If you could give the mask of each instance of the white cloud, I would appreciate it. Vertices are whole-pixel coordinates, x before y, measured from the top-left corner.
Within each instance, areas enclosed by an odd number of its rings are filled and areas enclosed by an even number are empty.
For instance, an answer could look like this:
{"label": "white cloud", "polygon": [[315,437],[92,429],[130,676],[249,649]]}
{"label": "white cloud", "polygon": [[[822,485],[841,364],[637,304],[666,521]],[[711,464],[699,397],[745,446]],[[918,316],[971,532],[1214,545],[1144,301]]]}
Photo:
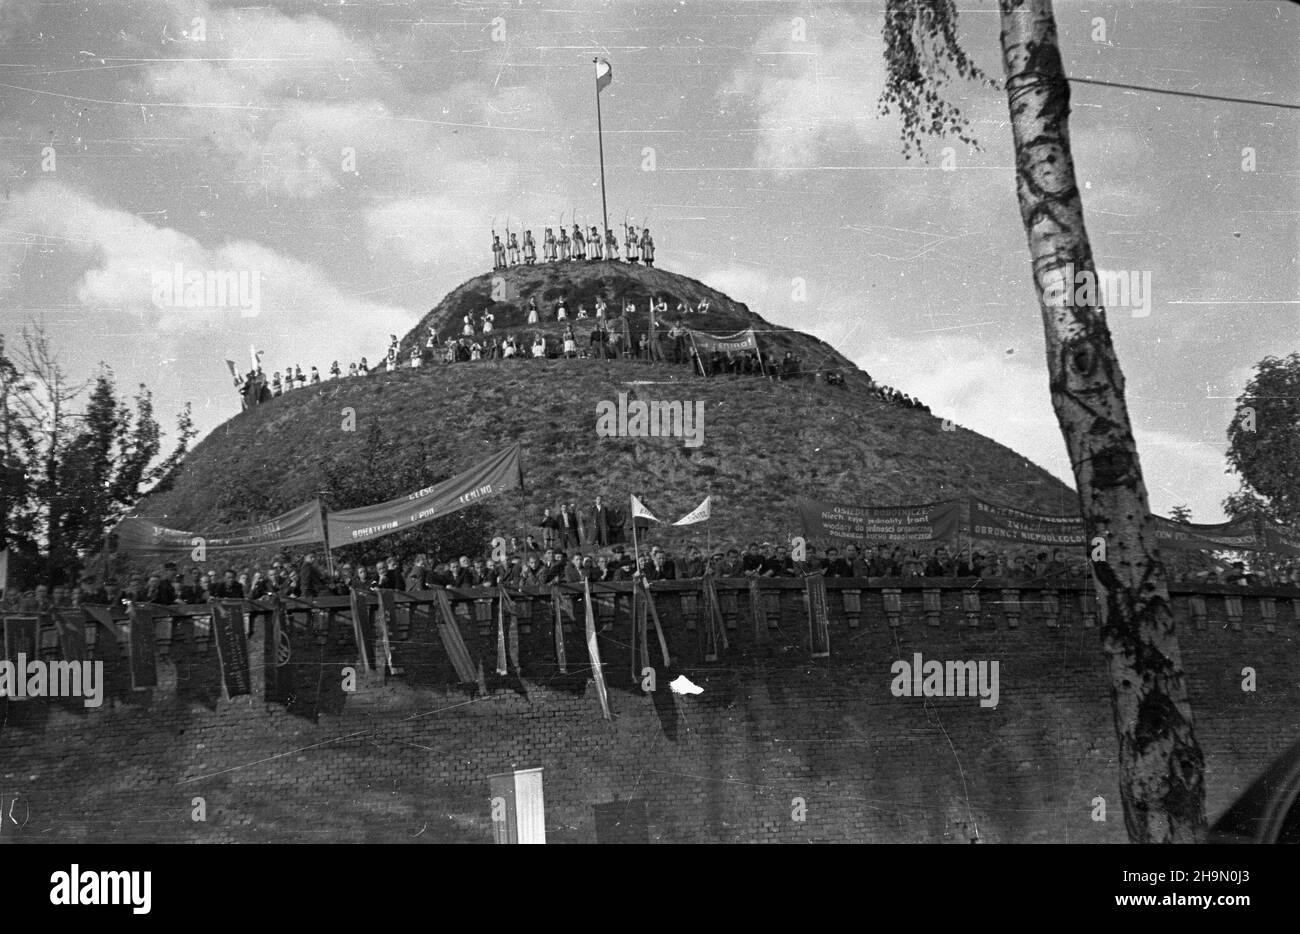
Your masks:
{"label": "white cloud", "polygon": [[[1050,399],[1046,364],[1039,353],[1030,360],[965,336],[937,336],[918,339],[889,339],[877,341],[855,361],[879,382],[916,396],[930,406],[933,413],[1004,444],[1073,486],[1073,473]],[[1221,521],[1220,501],[1236,487],[1224,474],[1223,449],[1169,432],[1138,427],[1135,434],[1151,505],[1156,514],[1166,514],[1174,504],[1189,503],[1198,522]]]}

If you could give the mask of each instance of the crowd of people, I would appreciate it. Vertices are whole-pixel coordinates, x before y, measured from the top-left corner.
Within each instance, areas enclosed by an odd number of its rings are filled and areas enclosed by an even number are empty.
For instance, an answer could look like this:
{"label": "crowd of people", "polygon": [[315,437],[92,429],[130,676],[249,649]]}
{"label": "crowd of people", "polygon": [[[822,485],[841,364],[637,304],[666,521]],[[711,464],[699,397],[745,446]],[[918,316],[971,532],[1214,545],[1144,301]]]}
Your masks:
{"label": "crowd of people", "polygon": [[[605,227],[603,236],[595,225],[587,227],[574,223],[570,231],[560,224],[558,238],[551,227],[544,228],[541,255],[542,262],[554,262],[619,260],[619,240],[612,229]],[[525,229],[522,244],[516,233],[508,232],[505,242],[493,229],[492,237],[493,270],[520,265],[533,266],[538,261],[538,250],[531,229]],[[624,237],[625,261],[634,264],[640,262],[651,268],[654,264],[655,245],[648,227],[643,228],[639,235],[634,225],[625,225]]]}
{"label": "crowd of people", "polygon": [[[495,557],[490,546],[475,554],[390,556],[370,565],[343,562],[329,567],[312,553],[295,562],[286,557],[261,568],[245,566],[211,570],[197,565],[184,571],[169,562],[150,574],[134,574],[124,582],[86,576],[78,589],[40,586],[23,594],[12,592],[0,600],[0,609],[21,612],[82,605],[120,605],[131,602],[165,605],[199,605],[214,599],[313,598],[382,588],[418,592],[435,586],[485,588],[548,587],[552,584],[631,580],[638,574],[648,581],[701,579],[707,574],[719,578],[797,578],[820,572],[831,578],[974,579],[1002,582],[1079,584],[1089,574],[1084,557],[1058,549],[971,549],[952,551],[944,544],[919,549],[881,543],[872,548],[850,543],[843,548],[807,546],[804,558],[796,561],[788,544],[753,541],[746,548],[728,547],[707,552],[690,543],[678,555],[662,544],[643,544],[635,558],[625,541],[622,514],[598,504],[582,522],[571,503],[546,510],[539,525],[540,533],[511,538]],[[1267,564],[1261,574],[1248,570],[1243,561],[1211,562],[1210,567],[1173,574],[1175,582],[1250,585],[1300,586],[1300,563],[1294,561]]]}

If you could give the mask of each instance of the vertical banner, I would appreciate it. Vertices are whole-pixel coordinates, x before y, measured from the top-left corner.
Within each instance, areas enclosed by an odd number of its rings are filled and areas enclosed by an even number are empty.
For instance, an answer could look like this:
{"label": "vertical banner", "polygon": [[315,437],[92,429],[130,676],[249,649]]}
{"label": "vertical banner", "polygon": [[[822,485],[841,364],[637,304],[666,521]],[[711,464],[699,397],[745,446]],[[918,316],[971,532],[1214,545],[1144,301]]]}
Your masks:
{"label": "vertical banner", "polygon": [[496,675],[501,676],[508,675],[505,627],[505,607],[504,592],[498,600],[497,641],[497,656]]}
{"label": "vertical banner", "polygon": [[554,646],[557,659],[559,673],[567,675],[567,660],[563,634],[563,619],[562,600],[558,586],[553,584],[551,589],[553,613]]}
{"label": "vertical banner", "polygon": [[827,588],[824,574],[816,573],[805,577],[805,583],[808,600],[811,654],[813,658],[828,657],[830,654]]}
{"label": "vertical banner", "polygon": [[[632,684],[640,684],[640,665],[648,665],[648,659],[640,647],[642,643],[642,634],[648,626],[648,619],[647,600],[649,595],[647,590],[644,597],[641,593],[641,588],[634,583],[631,596],[631,612],[632,626],[630,642],[631,674]],[[638,653],[642,655],[638,666]]]}
{"label": "vertical banner", "polygon": [[753,623],[755,642],[759,643],[765,641],[767,624],[764,600],[760,589],[757,580],[751,579],[748,586],[751,606],[751,615]]}
{"label": "vertical banner", "polygon": [[20,652],[27,660],[39,659],[38,642],[39,622],[38,617],[30,615],[10,615],[4,617],[4,643],[5,659],[17,666]]}
{"label": "vertical banner", "polygon": [[274,599],[274,609],[264,629],[264,699],[268,702],[281,703],[287,706],[291,705],[296,693],[294,672],[291,666],[292,648],[290,624],[282,601],[277,595]]}
{"label": "vertical banner", "polygon": [[711,574],[706,574],[702,581],[702,586],[706,615],[706,661],[717,661],[719,646],[725,651],[729,648],[714,579]]}
{"label": "vertical banner", "polygon": [[[227,604],[215,600],[211,602],[213,636],[218,655],[219,664],[228,699],[251,693],[251,680],[246,631],[241,605]],[[134,638],[135,628],[133,616],[132,635],[132,654],[134,657]]]}
{"label": "vertical banner", "polygon": [[[465,644],[457,623],[445,588],[438,587],[434,589],[438,606],[440,620],[437,624],[438,634],[461,683],[479,683],[477,667]],[[481,682],[479,687],[485,689]]]}
{"label": "vertical banner", "polygon": [[376,656],[378,661],[382,658],[385,674],[399,674],[393,663],[390,634],[396,623],[396,608],[395,591],[391,589],[379,589],[377,593],[377,606],[374,619],[377,642]]}
{"label": "vertical banner", "polygon": [[132,603],[129,607],[129,654],[132,689],[138,691],[157,686],[157,675],[154,626],[152,616],[142,611],[139,604]]}
{"label": "vertical banner", "polygon": [[63,660],[81,662],[87,660],[88,656],[84,625],[84,615],[78,610],[63,610],[55,609],[52,614],[54,623],[58,631],[61,653]]}
{"label": "vertical banner", "polygon": [[374,667],[371,663],[369,657],[369,650],[365,624],[367,620],[368,608],[361,591],[352,588],[350,592],[350,601],[354,632],[360,665],[365,670],[373,671]]}
{"label": "vertical banner", "polygon": [[585,598],[585,626],[588,654],[602,709],[603,716],[607,720],[611,719],[607,690],[600,658],[590,591],[589,581],[584,579],[583,583]]}
{"label": "vertical banner", "polygon": [[27,666],[29,662],[38,660],[39,619],[35,616],[15,616],[4,616],[4,640],[5,658],[13,665],[13,676],[6,696],[13,701],[26,700]]}
{"label": "vertical banner", "polygon": [[[645,597],[649,616],[655,627],[661,651],[664,666],[668,667],[670,663],[669,655],[664,634],[661,626],[653,596],[649,588],[649,582],[642,578],[643,585],[645,589]],[[643,651],[645,646],[645,633],[643,630],[642,639]],[[644,653],[648,660],[648,651]]]}

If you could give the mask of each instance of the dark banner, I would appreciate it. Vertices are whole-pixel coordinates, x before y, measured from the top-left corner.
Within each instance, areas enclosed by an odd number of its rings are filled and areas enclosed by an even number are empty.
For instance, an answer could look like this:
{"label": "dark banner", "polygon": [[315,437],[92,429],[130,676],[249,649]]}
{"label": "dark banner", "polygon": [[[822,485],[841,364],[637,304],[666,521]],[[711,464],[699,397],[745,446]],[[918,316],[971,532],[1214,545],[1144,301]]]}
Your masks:
{"label": "dark banner", "polygon": [[255,526],[213,533],[205,533],[175,529],[157,525],[140,518],[125,518],[114,528],[119,551],[154,554],[189,553],[201,542],[207,551],[227,551],[242,550],[270,545],[296,545],[324,542],[324,528],[319,500],[314,500]]}
{"label": "dark banner", "polygon": [[1279,554],[1294,555],[1300,555],[1300,533],[1278,526],[1265,529],[1265,539],[1268,551]]}
{"label": "dark banner", "polygon": [[142,690],[157,686],[157,673],[154,622],[151,615],[143,611],[138,604],[131,604],[128,609],[129,620],[128,649],[132,687],[133,690]]}
{"label": "dark banner", "polygon": [[5,659],[17,665],[19,653],[23,654],[28,661],[39,659],[38,646],[39,620],[36,615],[6,615],[4,619],[4,645]]}
{"label": "dark banner", "polygon": [[277,597],[275,608],[263,629],[264,687],[264,700],[291,706],[296,696],[296,688],[292,658],[293,651],[291,625],[282,603]]}
{"label": "dark banner", "polygon": [[812,658],[826,657],[830,656],[828,600],[825,575],[818,573],[806,576],[805,581],[808,604],[810,628],[810,643]]}
{"label": "dark banner", "polygon": [[955,537],[961,526],[961,504],[956,502],[935,503],[909,506],[883,507],[853,506],[801,499],[798,504],[805,536],[815,539],[835,538],[857,542],[921,542]]}
{"label": "dark banner", "polygon": [[515,445],[475,465],[466,471],[438,484],[381,504],[329,513],[327,523],[330,545],[335,547],[362,542],[413,527],[467,507],[495,494],[523,486],[520,446]]}
{"label": "dark banner", "polygon": [[251,694],[251,680],[247,641],[242,608],[236,605],[224,605],[217,601],[212,602],[212,629],[223,679],[228,697]]}
{"label": "dark banner", "polygon": [[1241,518],[1218,524],[1196,524],[1179,522],[1154,515],[1158,547],[1167,550],[1266,550],[1268,546],[1263,532],[1252,518]]}
{"label": "dark banner", "polygon": [[61,656],[64,660],[81,662],[88,659],[87,645],[85,636],[84,615],[78,610],[62,610],[56,609],[51,613],[59,635]]}
{"label": "dark banner", "polygon": [[715,351],[728,352],[758,351],[758,343],[754,330],[750,328],[732,335],[718,336],[687,328],[689,333],[697,349],[702,352],[711,352]]}
{"label": "dark banner", "polygon": [[973,538],[995,540],[1056,547],[1079,547],[1084,545],[1086,536],[1082,518],[1078,516],[1059,516],[1033,513],[1005,506],[994,505],[978,499],[971,499],[970,533]]}

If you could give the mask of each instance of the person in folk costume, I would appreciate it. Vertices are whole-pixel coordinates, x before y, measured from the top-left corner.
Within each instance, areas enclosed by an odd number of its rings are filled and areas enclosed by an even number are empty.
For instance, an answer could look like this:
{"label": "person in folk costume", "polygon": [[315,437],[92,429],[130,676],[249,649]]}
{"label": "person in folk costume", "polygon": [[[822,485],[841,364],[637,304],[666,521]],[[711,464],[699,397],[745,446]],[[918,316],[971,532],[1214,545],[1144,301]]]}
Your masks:
{"label": "person in folk costume", "polygon": [[472,314],[472,312],[467,312],[463,317],[463,323],[462,334],[465,336],[473,336],[475,332]]}
{"label": "person in folk costume", "polygon": [[602,297],[597,297],[595,304],[595,318],[599,321],[603,322],[606,318],[606,312],[607,306]]}
{"label": "person in folk costume", "polygon": [[494,265],[494,269],[504,268],[506,264],[505,246],[501,243],[499,235],[493,234],[493,241],[492,246]]}
{"label": "person in folk costume", "polygon": [[654,243],[648,227],[643,229],[640,244],[641,258],[646,266],[652,267],[654,263]]}
{"label": "person in folk costume", "polygon": [[544,262],[551,262],[556,261],[558,257],[556,240],[552,228],[546,227],[543,242],[543,256]]}
{"label": "person in folk costume", "polygon": [[494,325],[494,314],[489,310],[484,313],[482,320],[482,333],[486,335],[492,333]]}
{"label": "person in folk costume", "polygon": [[563,353],[566,358],[571,358],[577,355],[577,347],[574,333],[571,326],[566,326],[563,333]]}
{"label": "person in folk costume", "polygon": [[539,323],[537,302],[535,296],[531,296],[528,305],[527,324],[534,325]]}
{"label": "person in folk costume", "polygon": [[558,243],[558,259],[561,261],[566,261],[570,259],[570,252],[571,244],[566,228],[560,227]]}
{"label": "person in folk costume", "polygon": [[320,375],[317,367],[313,365],[310,369],[310,383],[315,384],[320,383]]}
{"label": "person in folk costume", "polygon": [[426,348],[433,349],[437,347],[439,343],[437,332],[435,328],[429,326],[428,331],[428,336],[425,344]]}
{"label": "person in folk costume", "polygon": [[449,335],[443,348],[443,363],[450,364],[456,362],[456,356],[457,344],[453,337]]}
{"label": "person in folk costume", "polygon": [[307,379],[300,366],[295,365],[295,373],[294,380],[298,383],[300,388],[306,385]]}
{"label": "person in folk costume", "polygon": [[536,332],[532,347],[532,358],[544,358],[546,355],[546,347],[545,340],[540,332]]}
{"label": "person in folk costume", "polygon": [[502,349],[502,355],[503,359],[512,359],[515,355],[515,345],[513,336],[507,336],[504,341]]}
{"label": "person in folk costume", "polygon": [[628,263],[634,264],[638,262],[639,252],[638,254],[639,241],[637,235],[636,229],[634,225],[629,225],[626,227],[625,242],[625,258]]}
{"label": "person in folk costume", "polygon": [[281,376],[279,371],[275,371],[273,374],[271,384],[273,396],[277,397],[281,396],[282,392]]}
{"label": "person in folk costume", "polygon": [[349,364],[349,368],[348,377],[356,377],[358,374],[358,370],[357,365],[354,361]]}
{"label": "person in folk costume", "polygon": [[533,265],[536,261],[536,246],[532,235],[531,230],[525,230],[524,234],[523,249],[523,256],[525,265]]}
{"label": "person in folk costume", "polygon": [[556,320],[559,321],[566,321],[568,316],[564,298],[562,296],[557,303]]}
{"label": "person in folk costume", "polygon": [[390,347],[385,362],[385,367],[387,372],[392,372],[396,369],[398,354],[398,347]]}
{"label": "person in folk costume", "polygon": [[366,359],[363,355],[358,365],[358,373],[362,375],[368,375],[369,371],[369,367]]}
{"label": "person in folk costume", "polygon": [[490,360],[497,360],[501,358],[501,344],[499,338],[489,338],[487,345],[487,352],[486,357]]}
{"label": "person in folk costume", "polygon": [[579,303],[576,315],[577,320],[582,320],[588,318],[588,314],[583,303]]}
{"label": "person in folk costume", "polygon": [[520,261],[520,249],[516,233],[512,232],[509,235],[509,244],[508,248],[509,260],[509,266],[518,265]]}
{"label": "person in folk costume", "polygon": [[478,361],[482,359],[482,346],[478,341],[474,341],[470,347],[470,361]]}
{"label": "person in folk costume", "polygon": [[340,378],[341,370],[338,360],[334,360],[331,365],[330,372],[331,378],[336,380]]}
{"label": "person in folk costume", "polygon": [[589,258],[596,260],[603,260],[602,245],[602,241],[597,228],[593,225],[589,230],[587,239],[589,252]]}
{"label": "person in folk costume", "polygon": [[572,259],[576,261],[586,259],[586,242],[581,227],[575,223],[572,228]]}
{"label": "person in folk costume", "polygon": [[618,241],[612,229],[606,227],[605,234],[605,257],[610,260],[618,260],[619,256],[618,252],[619,248]]}
{"label": "person in folk costume", "polygon": [[418,344],[412,346],[410,354],[410,366],[413,368],[418,368],[421,364],[421,349]]}

